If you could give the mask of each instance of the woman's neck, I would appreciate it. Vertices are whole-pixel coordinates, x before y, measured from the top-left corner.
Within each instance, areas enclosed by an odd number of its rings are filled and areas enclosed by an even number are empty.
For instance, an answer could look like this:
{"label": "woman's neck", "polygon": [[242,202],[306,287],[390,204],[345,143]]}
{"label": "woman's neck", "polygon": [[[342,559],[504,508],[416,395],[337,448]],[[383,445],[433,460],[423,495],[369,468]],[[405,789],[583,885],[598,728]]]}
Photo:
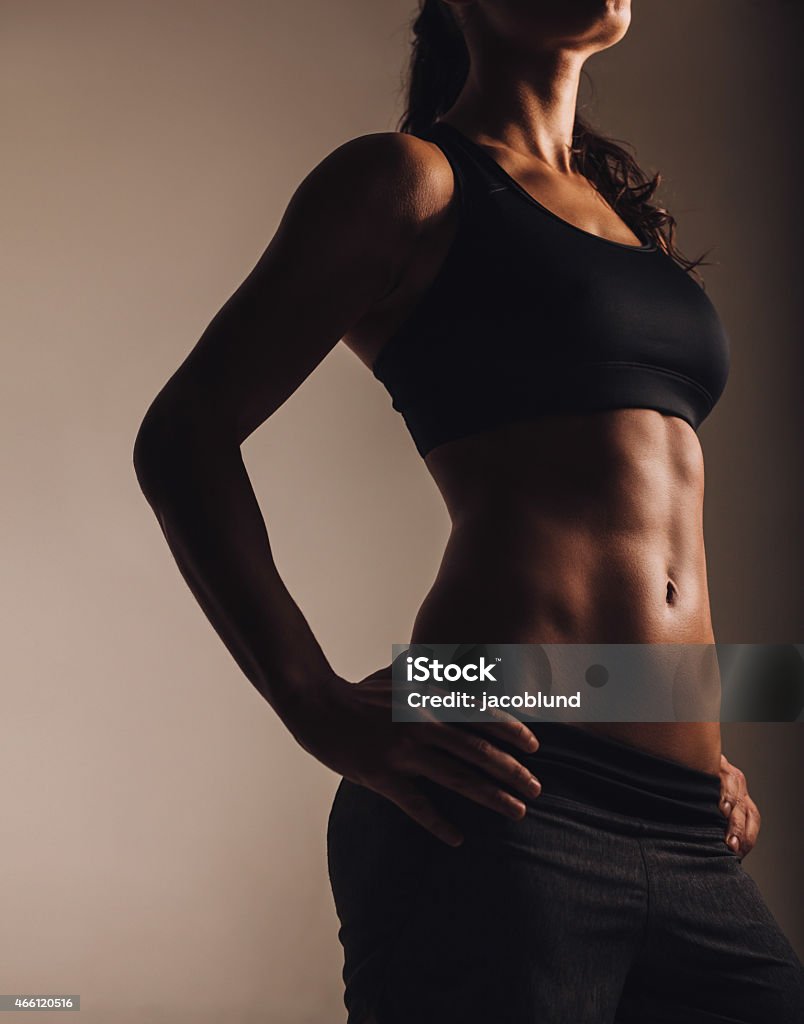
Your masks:
{"label": "woman's neck", "polygon": [[539,60],[528,54],[527,63],[520,64],[508,54],[504,59],[486,49],[472,55],[470,72],[460,94],[445,116],[459,127],[481,136],[500,143],[511,150],[540,160],[557,172],[569,171],[580,76],[585,57],[576,52],[563,51],[546,53]]}

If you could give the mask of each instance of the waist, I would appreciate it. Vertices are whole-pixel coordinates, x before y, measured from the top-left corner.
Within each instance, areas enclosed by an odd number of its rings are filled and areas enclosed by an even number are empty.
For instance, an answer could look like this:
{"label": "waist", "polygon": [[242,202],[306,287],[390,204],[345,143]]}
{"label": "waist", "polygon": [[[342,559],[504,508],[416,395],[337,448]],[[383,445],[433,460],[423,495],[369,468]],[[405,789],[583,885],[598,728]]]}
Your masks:
{"label": "waist", "polygon": [[662,533],[590,532],[565,525],[521,533],[516,529],[464,528],[452,532],[437,575],[418,612],[411,641],[427,643],[463,642],[505,643],[713,643],[703,543],[696,535],[680,541]]}
{"label": "waist", "polygon": [[[714,644],[702,545],[674,549],[663,533],[596,535],[563,530],[544,540],[539,548],[518,542],[515,533],[489,534],[484,541],[469,530],[454,531],[435,582],[417,611],[410,640],[414,643],[569,644]],[[662,757],[670,755],[695,768],[717,768],[720,756],[720,728],[706,713],[701,721],[594,723],[595,733],[615,737]],[[688,707],[712,699],[704,678],[691,680],[683,695]],[[590,726],[576,726],[575,733],[591,734]]]}
{"label": "waist", "polygon": [[528,723],[541,744],[536,753],[528,756],[528,765],[543,784],[540,798],[567,800],[613,815],[675,825],[725,830],[725,819],[719,809],[720,779],[718,775],[612,738],[565,723],[550,722]]}

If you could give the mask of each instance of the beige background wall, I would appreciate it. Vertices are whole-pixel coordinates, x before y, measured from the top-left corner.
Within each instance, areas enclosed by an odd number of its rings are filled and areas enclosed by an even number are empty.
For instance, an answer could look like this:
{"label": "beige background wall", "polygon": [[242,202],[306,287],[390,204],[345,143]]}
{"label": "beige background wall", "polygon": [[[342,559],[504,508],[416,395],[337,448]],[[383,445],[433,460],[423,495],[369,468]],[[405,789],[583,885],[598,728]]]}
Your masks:
{"label": "beige background wall", "polygon": [[[134,480],[130,449],[145,407],[264,249],[296,184],[316,162],[348,137],[396,126],[398,75],[407,51],[408,0],[287,3],[251,0],[1,0],[0,42],[4,352],[2,377],[3,605],[0,992],[80,992],[87,1023],[341,1020],[340,955],[324,860],[325,819],[337,779],[298,749],[228,655],[186,589]],[[635,0],[635,21],[626,43],[591,62],[603,128],[636,142],[644,163],[662,167],[688,250],[718,244],[708,286],[733,336],[734,370],[727,394],[702,433],[708,467],[707,537],[714,615],[722,642],[803,641],[800,378],[799,157],[792,93],[798,74],[798,5],[742,0]],[[390,643],[404,640],[447,535],[446,513],[384,391],[349,352],[340,346],[268,424],[247,441],[245,453],[285,579],[339,672],[354,680],[388,661]],[[747,862],[800,951],[804,951],[799,871],[804,855],[800,822],[801,733],[796,725],[729,727],[725,749],[748,773],[767,820],[761,845]]]}

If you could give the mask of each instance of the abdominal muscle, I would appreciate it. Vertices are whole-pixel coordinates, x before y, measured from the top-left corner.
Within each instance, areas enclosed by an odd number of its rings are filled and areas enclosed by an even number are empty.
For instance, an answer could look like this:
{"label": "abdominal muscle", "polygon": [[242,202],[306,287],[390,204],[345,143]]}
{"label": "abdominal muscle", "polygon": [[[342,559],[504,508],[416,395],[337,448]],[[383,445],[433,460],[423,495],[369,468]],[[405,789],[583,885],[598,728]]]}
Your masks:
{"label": "abdominal muscle", "polygon": [[[621,409],[591,414],[544,416],[442,444],[427,455],[426,463],[444,497],[453,525],[437,576],[417,613],[411,637],[412,643],[474,642],[524,644],[544,643],[713,644],[703,536],[703,457],[696,434],[684,420],[647,409]],[[592,723],[576,725],[715,775],[720,765],[720,730],[717,722]]]}

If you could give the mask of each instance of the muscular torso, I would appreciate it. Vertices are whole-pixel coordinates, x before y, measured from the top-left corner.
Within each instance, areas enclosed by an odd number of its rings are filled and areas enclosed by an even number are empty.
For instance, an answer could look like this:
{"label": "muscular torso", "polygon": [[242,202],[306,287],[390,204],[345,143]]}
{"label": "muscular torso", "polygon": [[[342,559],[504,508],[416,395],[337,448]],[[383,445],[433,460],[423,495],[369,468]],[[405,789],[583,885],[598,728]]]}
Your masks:
{"label": "muscular torso", "polygon": [[[489,434],[448,443],[429,453],[426,462],[451,512],[452,529],[436,580],[418,612],[411,640],[432,643],[460,637],[495,643],[534,643],[713,644],[702,527],[703,469],[701,449],[694,431],[685,421],[650,410],[626,409],[587,415],[546,417],[503,427]],[[600,723],[583,725],[707,771],[718,771],[720,749],[718,724],[706,723]]]}
{"label": "muscular torso", "polygon": [[[439,571],[416,616],[411,642],[438,643],[460,639],[496,643],[713,643],[703,535],[704,466],[697,433],[684,420],[649,409],[620,409],[589,414],[544,416],[442,444],[430,452],[424,461],[446,503],[453,525]],[[452,204],[422,235],[417,252],[394,290],[343,339],[368,366],[433,280],[456,229]],[[580,725],[714,774],[720,764],[720,731],[717,722],[667,723],[612,722]],[[609,237],[628,242],[622,222],[583,189],[555,200],[565,218]],[[434,146],[433,161],[444,160]]]}

